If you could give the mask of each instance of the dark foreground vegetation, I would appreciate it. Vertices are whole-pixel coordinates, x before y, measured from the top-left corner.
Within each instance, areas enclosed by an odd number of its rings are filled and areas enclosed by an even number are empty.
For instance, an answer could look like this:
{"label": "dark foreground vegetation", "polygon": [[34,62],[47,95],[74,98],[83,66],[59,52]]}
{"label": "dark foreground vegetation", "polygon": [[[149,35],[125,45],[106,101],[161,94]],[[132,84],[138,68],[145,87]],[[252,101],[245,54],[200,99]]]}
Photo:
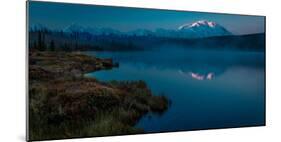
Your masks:
{"label": "dark foreground vegetation", "polygon": [[123,81],[101,82],[93,78],[84,77],[84,73],[107,69],[119,66],[110,59],[102,59],[91,57],[75,52],[40,52],[31,50],[29,54],[29,140],[39,140],[68,138],[81,137],[96,136],[115,135],[128,134],[145,133],[142,129],[134,127],[139,119],[148,112],[152,112],[162,114],[168,107],[168,100],[163,96],[154,96],[144,81]]}

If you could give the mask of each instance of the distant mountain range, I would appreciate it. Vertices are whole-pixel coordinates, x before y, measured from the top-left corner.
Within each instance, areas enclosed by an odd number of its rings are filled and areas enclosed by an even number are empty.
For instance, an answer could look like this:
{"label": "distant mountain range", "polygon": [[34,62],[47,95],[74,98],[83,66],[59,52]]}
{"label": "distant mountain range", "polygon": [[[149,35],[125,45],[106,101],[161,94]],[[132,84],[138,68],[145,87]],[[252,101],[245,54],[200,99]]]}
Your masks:
{"label": "distant mountain range", "polygon": [[264,51],[265,43],[265,33],[261,33],[245,35],[234,35],[225,28],[217,23],[211,21],[202,20],[187,24],[184,24],[173,30],[160,28],[152,31],[147,29],[138,29],[127,32],[123,32],[110,28],[97,28],[87,27],[76,24],[72,24],[62,29],[53,30],[41,24],[30,26],[29,39],[30,47],[43,49],[46,48],[58,50],[73,51],[93,51],[91,50],[100,51],[121,51],[144,50],[154,48],[169,46],[179,46],[187,48],[196,48],[219,49],[223,49],[260,51]]}
{"label": "distant mountain range", "polygon": [[[232,33],[230,32],[225,28],[217,23],[210,21],[205,20],[202,20],[191,23],[185,24],[181,26],[179,26],[176,30],[164,29],[160,28],[153,31],[145,29],[138,29],[133,31],[127,32],[123,32],[110,28],[99,28],[85,27],[78,24],[72,24],[61,30],[62,31],[66,33],[86,34],[97,35],[107,35],[128,36],[148,36],[159,37],[180,38],[203,38],[208,37],[221,36],[232,35]],[[47,30],[52,30],[45,26],[38,24],[30,26],[30,30],[32,31]]]}

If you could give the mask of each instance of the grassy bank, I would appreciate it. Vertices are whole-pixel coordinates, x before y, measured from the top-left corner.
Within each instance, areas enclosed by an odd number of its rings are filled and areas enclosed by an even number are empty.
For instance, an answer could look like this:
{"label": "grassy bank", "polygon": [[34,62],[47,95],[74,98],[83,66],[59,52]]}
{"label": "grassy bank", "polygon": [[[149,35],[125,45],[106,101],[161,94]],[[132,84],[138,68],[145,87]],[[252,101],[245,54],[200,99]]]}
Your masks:
{"label": "grassy bank", "polygon": [[29,120],[30,140],[67,138],[80,137],[113,135],[128,134],[143,133],[143,129],[135,128],[134,126],[140,118],[148,112],[163,113],[168,107],[168,100],[163,96],[154,96],[144,81],[122,81],[102,82],[92,78],[86,78],[82,75],[86,73],[106,69],[110,69],[119,65],[110,59],[102,59],[88,56],[75,52],[71,53],[61,52],[36,52],[32,51],[29,55]]}

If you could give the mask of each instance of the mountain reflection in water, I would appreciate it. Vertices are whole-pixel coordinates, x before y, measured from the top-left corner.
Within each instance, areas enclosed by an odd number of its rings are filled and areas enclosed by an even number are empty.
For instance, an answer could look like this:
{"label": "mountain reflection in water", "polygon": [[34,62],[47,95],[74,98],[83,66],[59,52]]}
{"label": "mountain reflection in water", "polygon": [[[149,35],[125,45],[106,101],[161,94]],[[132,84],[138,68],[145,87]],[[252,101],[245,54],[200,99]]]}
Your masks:
{"label": "mountain reflection in water", "polygon": [[87,54],[106,58],[110,58],[119,63],[120,66],[111,70],[105,70],[87,74],[103,81],[108,81],[115,80],[119,81],[138,80],[144,80],[155,95],[163,94],[172,101],[171,105],[167,111],[160,116],[151,114],[143,117],[136,125],[137,128],[141,128],[148,132],[172,131],[181,130],[191,130],[211,128],[234,127],[263,125],[265,119],[264,115],[265,111],[264,102],[264,53],[259,52],[200,50],[191,50],[183,48],[170,47],[166,49],[160,48],[151,50],[134,52],[88,52]]}

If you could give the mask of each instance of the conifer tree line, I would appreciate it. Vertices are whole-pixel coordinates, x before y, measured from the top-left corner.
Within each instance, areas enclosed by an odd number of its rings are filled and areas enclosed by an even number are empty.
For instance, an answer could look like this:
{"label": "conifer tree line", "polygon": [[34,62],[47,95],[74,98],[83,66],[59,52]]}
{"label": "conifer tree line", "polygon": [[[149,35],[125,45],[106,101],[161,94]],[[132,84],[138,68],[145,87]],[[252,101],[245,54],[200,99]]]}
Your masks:
{"label": "conifer tree line", "polygon": [[124,40],[115,41],[114,39],[114,35],[101,35],[95,39],[93,37],[89,38],[88,35],[86,39],[87,43],[85,43],[85,39],[81,39],[79,33],[75,33],[68,34],[61,31],[59,32],[55,32],[44,30],[38,30],[36,31],[30,31],[29,34],[30,34],[29,45],[30,49],[38,51],[64,51],[68,52],[73,51],[92,51],[113,50],[119,51],[126,50],[132,50],[134,49],[134,45],[132,41],[132,40],[124,38]]}
{"label": "conifer tree line", "polygon": [[45,36],[45,32],[43,31],[38,31],[37,33],[37,37],[36,37],[37,39],[33,41],[30,40],[30,47],[36,50],[41,51],[55,51],[56,45],[55,47],[55,43],[52,39],[50,42],[47,42]]}

